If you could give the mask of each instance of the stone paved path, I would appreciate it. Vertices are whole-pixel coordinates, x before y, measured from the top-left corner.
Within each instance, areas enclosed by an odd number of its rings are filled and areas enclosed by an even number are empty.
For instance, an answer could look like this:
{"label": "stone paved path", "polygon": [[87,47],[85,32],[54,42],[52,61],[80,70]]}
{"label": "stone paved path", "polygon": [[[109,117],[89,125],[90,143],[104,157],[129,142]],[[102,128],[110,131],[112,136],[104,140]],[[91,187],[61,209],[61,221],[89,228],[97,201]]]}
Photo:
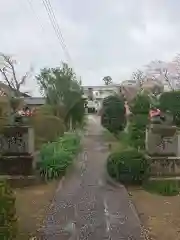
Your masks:
{"label": "stone paved path", "polygon": [[119,240],[141,240],[140,222],[128,198],[128,195],[123,186],[118,190],[107,184],[105,177],[105,164],[108,153],[107,147],[106,146],[102,139],[101,133],[102,131],[98,116],[89,116],[87,133],[83,140],[83,151],[80,156],[75,165],[72,172],[67,176],[61,189],[57,190],[55,197],[44,226],[42,230],[42,239],[46,240],[100,240],[104,239]]}

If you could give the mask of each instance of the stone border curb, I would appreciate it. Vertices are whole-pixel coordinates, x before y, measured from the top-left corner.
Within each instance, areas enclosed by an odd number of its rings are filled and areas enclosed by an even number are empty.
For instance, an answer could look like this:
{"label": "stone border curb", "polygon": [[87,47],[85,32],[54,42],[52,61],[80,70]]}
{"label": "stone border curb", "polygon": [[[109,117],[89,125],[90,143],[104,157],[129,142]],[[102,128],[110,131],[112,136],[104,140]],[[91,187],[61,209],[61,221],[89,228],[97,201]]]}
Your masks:
{"label": "stone border curb", "polygon": [[[54,204],[54,199],[56,194],[62,189],[67,176],[68,176],[73,169],[75,165],[75,163],[79,156],[79,153],[78,153],[73,162],[71,166],[68,167],[65,175],[57,181],[60,181],[57,183],[57,187],[54,193],[54,195],[49,205],[49,209],[53,208]],[[36,232],[36,236],[31,237],[29,240],[38,240],[42,239],[43,229],[44,231],[45,226],[44,221],[42,225]]]}

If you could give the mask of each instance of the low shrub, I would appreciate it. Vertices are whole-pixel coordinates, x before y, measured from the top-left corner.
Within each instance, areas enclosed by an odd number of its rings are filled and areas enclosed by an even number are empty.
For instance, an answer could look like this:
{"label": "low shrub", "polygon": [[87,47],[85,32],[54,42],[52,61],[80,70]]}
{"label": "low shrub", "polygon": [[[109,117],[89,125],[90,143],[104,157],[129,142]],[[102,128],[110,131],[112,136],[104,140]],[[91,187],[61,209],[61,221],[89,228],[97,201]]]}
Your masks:
{"label": "low shrub", "polygon": [[132,115],[130,121],[128,131],[129,136],[130,144],[134,147],[141,150],[145,148],[145,139],[146,125],[148,124],[148,120],[150,105],[150,99],[148,95],[144,94],[138,94],[134,100],[130,105],[130,109],[132,113]]}
{"label": "low shrub", "polygon": [[141,184],[144,179],[145,179],[146,175],[147,163],[144,154],[134,149],[126,149],[121,151],[110,154],[107,161],[107,170],[110,176],[116,180],[124,184]]}
{"label": "low shrub", "polygon": [[165,196],[174,196],[180,193],[180,188],[177,180],[168,180],[164,179],[166,180],[154,180],[146,182],[143,186],[145,190],[149,191],[150,192],[159,194]]}
{"label": "low shrub", "polygon": [[142,182],[145,178],[147,166],[147,163],[143,153],[140,152],[134,149],[126,149],[121,151],[110,154],[107,161],[107,170],[110,176],[116,180],[124,184],[141,184]]}
{"label": "low shrub", "polygon": [[141,93],[137,95],[133,101],[129,104],[130,108],[130,112],[131,111],[133,115],[142,114],[148,115],[150,107],[150,97],[146,94]]}
{"label": "low shrub", "polygon": [[128,132],[129,137],[129,141],[130,145],[138,149],[144,149],[145,147],[145,141],[146,127],[148,123],[148,117],[149,116],[141,114],[143,115],[136,115],[132,116],[131,123],[130,121]]}
{"label": "low shrub", "polygon": [[72,133],[70,134],[66,133],[63,137],[61,137],[55,142],[48,143],[43,145],[40,150],[40,160],[38,164],[38,168],[42,177],[47,180],[49,179],[53,179],[58,177],[64,175],[68,167],[72,162],[75,156],[80,148],[80,137],[76,133]]}
{"label": "low shrub", "polygon": [[7,183],[8,182],[2,181],[0,181],[0,239],[7,240],[12,240],[16,238],[17,234],[17,222],[15,204],[15,198],[13,192]]}
{"label": "low shrub", "polygon": [[32,117],[31,117],[29,121],[30,121],[30,125],[34,128],[35,134],[35,143],[39,142],[38,143],[38,148],[41,141],[40,142],[40,138],[42,140],[43,138],[43,142],[53,141],[57,139],[59,136],[63,136],[65,129],[63,121],[59,118],[54,116],[42,115],[36,115]]}

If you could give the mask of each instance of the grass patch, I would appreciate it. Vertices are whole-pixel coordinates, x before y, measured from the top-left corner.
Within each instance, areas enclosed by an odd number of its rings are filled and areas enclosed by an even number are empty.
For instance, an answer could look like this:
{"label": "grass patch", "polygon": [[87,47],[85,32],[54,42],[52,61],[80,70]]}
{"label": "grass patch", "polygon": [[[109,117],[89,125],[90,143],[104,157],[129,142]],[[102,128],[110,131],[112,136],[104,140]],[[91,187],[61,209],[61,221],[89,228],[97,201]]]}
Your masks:
{"label": "grass patch", "polygon": [[150,192],[153,193],[159,194],[163,196],[175,196],[179,194],[180,190],[179,184],[178,180],[151,180],[144,184],[143,186],[145,190]]}

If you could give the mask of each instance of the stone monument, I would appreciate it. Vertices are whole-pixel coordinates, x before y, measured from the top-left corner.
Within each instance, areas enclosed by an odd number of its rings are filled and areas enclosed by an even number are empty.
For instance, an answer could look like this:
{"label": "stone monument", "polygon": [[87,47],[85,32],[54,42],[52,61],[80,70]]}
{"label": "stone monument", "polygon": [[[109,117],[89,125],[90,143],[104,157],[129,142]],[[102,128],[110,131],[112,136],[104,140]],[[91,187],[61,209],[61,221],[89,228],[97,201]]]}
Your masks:
{"label": "stone monument", "polygon": [[34,133],[33,128],[32,128],[28,126],[20,126],[16,125],[18,126],[5,126],[1,134],[0,139],[0,173],[1,177],[12,179],[23,179],[32,178],[33,174],[34,144]]}
{"label": "stone monument", "polygon": [[180,157],[179,153],[180,153],[179,147],[180,141],[180,137],[178,133],[177,127],[173,125],[173,120],[171,115],[167,113],[168,114],[157,116],[151,119],[151,121],[146,130],[146,149],[147,157],[149,164],[149,171],[150,177],[156,177],[154,178],[163,177],[173,177],[180,176]]}

